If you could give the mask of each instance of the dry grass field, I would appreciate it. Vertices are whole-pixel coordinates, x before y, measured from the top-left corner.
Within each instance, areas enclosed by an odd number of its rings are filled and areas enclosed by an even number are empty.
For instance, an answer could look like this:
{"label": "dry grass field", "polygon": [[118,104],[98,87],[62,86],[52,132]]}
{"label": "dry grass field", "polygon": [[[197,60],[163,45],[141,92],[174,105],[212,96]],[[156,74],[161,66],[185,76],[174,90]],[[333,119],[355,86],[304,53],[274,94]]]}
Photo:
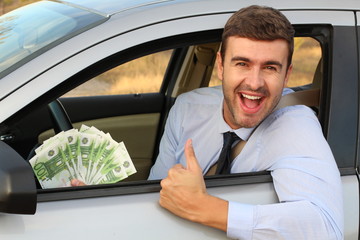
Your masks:
{"label": "dry grass field", "polygon": [[320,45],[317,41],[312,38],[295,38],[295,46],[293,58],[293,72],[288,83],[288,87],[299,86],[304,85],[312,82],[315,71],[318,63],[321,57],[321,49]]}

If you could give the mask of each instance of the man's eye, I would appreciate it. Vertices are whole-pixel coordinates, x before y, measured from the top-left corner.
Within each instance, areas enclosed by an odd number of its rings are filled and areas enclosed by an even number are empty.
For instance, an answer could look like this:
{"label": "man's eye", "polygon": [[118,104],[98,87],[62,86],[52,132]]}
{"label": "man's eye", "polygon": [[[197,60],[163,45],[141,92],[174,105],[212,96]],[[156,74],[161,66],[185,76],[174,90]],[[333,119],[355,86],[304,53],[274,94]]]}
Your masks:
{"label": "man's eye", "polygon": [[243,62],[239,62],[235,65],[242,66],[246,66],[246,63]]}
{"label": "man's eye", "polygon": [[271,66],[266,66],[267,71],[268,70],[277,71],[277,69],[275,67]]}

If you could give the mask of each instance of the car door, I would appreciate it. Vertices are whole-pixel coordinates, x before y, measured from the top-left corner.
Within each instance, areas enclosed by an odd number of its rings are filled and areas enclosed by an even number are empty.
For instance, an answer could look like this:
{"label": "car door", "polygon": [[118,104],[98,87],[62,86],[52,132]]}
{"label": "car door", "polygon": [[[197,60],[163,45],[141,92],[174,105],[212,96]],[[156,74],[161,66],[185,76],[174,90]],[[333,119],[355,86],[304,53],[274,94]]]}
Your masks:
{"label": "car door", "polygon": [[[105,128],[119,121],[120,128],[109,128],[110,132],[119,133],[120,139],[123,132],[134,128],[131,123],[138,122],[153,130],[152,141],[142,143],[152,150],[148,156],[137,155],[146,158],[155,159],[156,149],[167,113],[177,95],[194,88],[209,84],[209,74],[203,69],[201,75],[207,77],[193,85],[187,85],[187,73],[193,76],[195,66],[191,64],[196,54],[196,46],[211,44],[210,51],[214,49],[212,44],[220,41],[221,29],[230,13],[171,20],[132,31],[117,37],[112,38],[84,51],[57,65],[19,90],[19,95],[47,81],[53,81],[49,91],[33,103],[32,109],[42,109],[50,101],[60,98],[73,124],[89,123]],[[106,238],[111,239],[166,239],[226,239],[226,234],[218,230],[186,221],[173,215],[160,207],[157,202],[159,197],[159,181],[136,180],[107,185],[88,186],[75,188],[49,189],[39,189],[37,193],[37,209],[35,215],[0,215],[0,235],[5,239],[18,239],[26,236],[26,239],[43,239],[51,237],[57,239],[71,238],[90,239]],[[322,76],[321,87],[322,93],[319,114],[325,135],[332,147],[343,177],[345,206],[353,206],[345,209],[345,239],[358,239],[358,221],[359,203],[358,188],[358,182],[355,172],[355,154],[353,150],[344,152],[342,147],[355,145],[356,134],[342,135],[335,139],[332,135],[337,134],[343,123],[357,130],[356,118],[357,104],[349,105],[348,111],[355,112],[342,118],[336,118],[340,105],[332,106],[339,96],[339,92],[333,91],[336,86],[341,91],[357,89],[357,74],[352,65],[347,66],[336,58],[341,50],[348,62],[358,62],[351,49],[356,43],[353,37],[355,20],[352,12],[283,11],[295,25],[298,37],[312,37],[321,43],[324,74]],[[137,58],[171,49],[173,54],[168,66],[168,73],[164,74],[164,88],[157,93],[66,98],[62,97],[76,86],[105,72],[113,67]],[[269,173],[241,173],[228,176],[210,176],[205,178],[209,193],[224,199],[252,204],[265,204],[278,202]],[[135,141],[130,133],[124,144],[134,141],[134,149],[129,148],[130,156],[142,151],[141,146],[135,144],[141,136],[141,131],[135,134]],[[343,89],[339,79],[340,69],[345,69],[350,79],[350,85]],[[39,132],[41,140],[47,138],[52,133],[46,132],[52,121],[48,118],[48,126]],[[62,71],[80,62],[83,67],[81,71]],[[151,41],[142,43],[137,36],[150,35]],[[350,34],[346,44],[339,39],[341,34]],[[121,46],[114,55],[108,53],[117,46]],[[349,95],[342,100],[352,101],[353,96]],[[26,119],[25,110],[21,116],[25,116],[26,121],[31,122],[35,118]],[[144,119],[136,120],[138,115],[145,115]],[[65,80],[60,85],[60,72]],[[156,122],[147,126],[150,121]]]}

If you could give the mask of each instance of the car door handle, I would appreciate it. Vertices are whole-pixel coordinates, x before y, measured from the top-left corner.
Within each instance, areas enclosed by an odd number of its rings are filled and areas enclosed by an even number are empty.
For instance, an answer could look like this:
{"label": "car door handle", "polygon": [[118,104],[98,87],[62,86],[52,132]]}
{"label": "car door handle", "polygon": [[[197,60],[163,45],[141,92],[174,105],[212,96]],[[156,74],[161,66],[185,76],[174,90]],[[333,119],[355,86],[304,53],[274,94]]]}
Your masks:
{"label": "car door handle", "polygon": [[13,134],[4,134],[6,135],[1,135],[0,138],[1,141],[10,142],[8,141],[13,141],[15,137],[15,135]]}

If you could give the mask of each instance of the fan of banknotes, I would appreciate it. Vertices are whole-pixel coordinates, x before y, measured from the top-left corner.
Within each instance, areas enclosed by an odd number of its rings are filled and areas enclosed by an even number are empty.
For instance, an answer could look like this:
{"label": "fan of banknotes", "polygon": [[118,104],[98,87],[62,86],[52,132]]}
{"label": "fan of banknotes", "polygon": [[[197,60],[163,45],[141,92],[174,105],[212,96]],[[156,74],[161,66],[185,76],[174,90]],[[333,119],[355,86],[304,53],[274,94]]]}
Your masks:
{"label": "fan of banknotes", "polygon": [[89,127],[83,124],[79,130],[73,129],[59,133],[53,137],[48,139],[39,147],[35,151],[36,155],[29,161],[43,189],[44,188],[53,188],[71,186],[71,179],[78,179],[88,185],[114,183],[122,180],[135,173],[136,169],[129,155],[123,142],[119,143],[112,139],[109,133],[105,133],[94,127]]}

